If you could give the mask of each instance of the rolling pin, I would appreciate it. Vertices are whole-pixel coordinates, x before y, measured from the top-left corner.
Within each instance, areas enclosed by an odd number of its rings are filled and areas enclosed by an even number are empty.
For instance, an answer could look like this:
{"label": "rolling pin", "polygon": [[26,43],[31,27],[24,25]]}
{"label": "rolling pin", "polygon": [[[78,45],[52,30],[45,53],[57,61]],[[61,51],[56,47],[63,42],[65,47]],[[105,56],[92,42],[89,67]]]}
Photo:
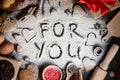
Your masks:
{"label": "rolling pin", "polygon": [[90,80],[104,80],[105,76],[106,78],[107,72],[106,70],[108,69],[110,63],[116,54],[119,48],[120,47],[116,44],[113,44],[107,54],[103,61],[101,62],[99,66],[97,66],[92,75],[90,78]]}
{"label": "rolling pin", "polygon": [[[105,76],[106,78],[107,71],[105,70],[107,70],[110,63],[116,54],[119,48],[120,47],[116,44],[113,44],[107,54],[105,58],[100,64],[98,67],[97,66],[90,79],[91,80],[104,80]],[[106,34],[103,38],[103,41],[107,42],[108,41],[110,37],[114,36],[115,37],[120,37],[120,24],[119,26],[120,22],[120,12],[118,12],[116,16],[115,14],[115,16],[107,25],[108,32],[107,35]]]}

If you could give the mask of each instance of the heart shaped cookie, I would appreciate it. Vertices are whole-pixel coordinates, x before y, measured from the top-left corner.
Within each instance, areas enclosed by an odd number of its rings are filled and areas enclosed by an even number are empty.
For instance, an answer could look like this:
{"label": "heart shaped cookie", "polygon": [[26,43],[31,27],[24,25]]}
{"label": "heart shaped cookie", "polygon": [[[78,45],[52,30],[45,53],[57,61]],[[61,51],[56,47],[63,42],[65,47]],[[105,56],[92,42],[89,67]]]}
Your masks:
{"label": "heart shaped cookie", "polygon": [[39,69],[38,68],[35,64],[32,64],[28,65],[27,69],[21,70],[19,74],[19,76],[20,80],[37,80],[38,78]]}
{"label": "heart shaped cookie", "polygon": [[93,69],[96,65],[97,64],[95,60],[88,57],[84,57],[83,60],[82,59],[85,69],[85,71],[89,71]]}

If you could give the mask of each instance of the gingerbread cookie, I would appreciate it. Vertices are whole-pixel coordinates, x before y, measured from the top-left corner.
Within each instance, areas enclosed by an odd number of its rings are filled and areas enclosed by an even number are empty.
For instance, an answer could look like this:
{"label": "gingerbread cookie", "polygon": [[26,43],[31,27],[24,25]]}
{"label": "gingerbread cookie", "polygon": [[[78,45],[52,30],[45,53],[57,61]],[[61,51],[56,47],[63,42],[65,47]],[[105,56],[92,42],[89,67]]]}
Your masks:
{"label": "gingerbread cookie", "polygon": [[7,8],[11,6],[15,1],[16,0],[2,0],[2,6],[5,8]]}
{"label": "gingerbread cookie", "polygon": [[21,70],[19,76],[20,80],[37,80],[38,78],[38,76],[39,70],[37,66],[33,64],[29,64],[31,65],[28,65],[27,69]]}

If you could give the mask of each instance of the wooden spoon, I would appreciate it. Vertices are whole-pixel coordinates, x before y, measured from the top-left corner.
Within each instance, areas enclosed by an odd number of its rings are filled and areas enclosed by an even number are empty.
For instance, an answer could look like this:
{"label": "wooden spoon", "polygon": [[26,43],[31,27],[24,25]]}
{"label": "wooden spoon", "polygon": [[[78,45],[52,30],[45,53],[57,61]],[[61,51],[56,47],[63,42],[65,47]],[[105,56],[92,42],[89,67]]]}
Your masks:
{"label": "wooden spoon", "polygon": [[79,80],[83,80],[82,70],[80,69],[78,69],[79,75]]}
{"label": "wooden spoon", "polygon": [[67,76],[66,74],[66,80],[70,80],[70,77],[75,73],[76,67],[73,63],[69,63],[66,68],[66,72]]}

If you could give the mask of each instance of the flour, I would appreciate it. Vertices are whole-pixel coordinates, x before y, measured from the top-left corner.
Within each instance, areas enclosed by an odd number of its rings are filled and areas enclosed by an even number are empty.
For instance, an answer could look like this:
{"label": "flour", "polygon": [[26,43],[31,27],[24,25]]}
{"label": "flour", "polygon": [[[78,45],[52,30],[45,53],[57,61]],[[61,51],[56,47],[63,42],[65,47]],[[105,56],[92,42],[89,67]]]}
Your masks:
{"label": "flour", "polygon": [[[60,13],[55,11],[51,14],[44,15],[42,19],[39,20],[37,19],[32,15],[30,17],[26,22],[23,22],[17,21],[17,25],[16,30],[5,33],[6,34],[6,38],[10,40],[12,42],[19,45],[23,48],[24,51],[20,53],[14,52],[16,53],[15,55],[17,59],[22,60],[19,56],[28,56],[30,59],[30,61],[36,63],[37,65],[41,65],[47,62],[48,63],[56,64],[57,65],[62,68],[64,68],[67,63],[67,62],[71,61],[79,68],[84,69],[84,67],[88,67],[88,65],[85,66],[82,61],[86,56],[90,58],[89,59],[85,64],[89,64],[90,62],[90,67],[93,61],[90,60],[93,59],[94,61],[93,67],[96,66],[96,65],[104,54],[106,45],[105,43],[101,41],[102,37],[102,35],[100,35],[100,31],[102,30],[106,30],[104,24],[99,21],[94,20],[93,18],[89,18],[85,16],[79,16],[81,17],[76,16],[81,14],[74,14],[74,16],[63,13],[63,11]],[[94,45],[95,47],[96,45],[101,47],[103,49],[103,53],[98,56],[94,56],[93,49]],[[95,26],[93,26],[97,23],[98,23],[102,26],[98,29],[95,29]],[[20,35],[16,35],[18,38],[13,37],[13,35],[11,35],[16,33]]]}

